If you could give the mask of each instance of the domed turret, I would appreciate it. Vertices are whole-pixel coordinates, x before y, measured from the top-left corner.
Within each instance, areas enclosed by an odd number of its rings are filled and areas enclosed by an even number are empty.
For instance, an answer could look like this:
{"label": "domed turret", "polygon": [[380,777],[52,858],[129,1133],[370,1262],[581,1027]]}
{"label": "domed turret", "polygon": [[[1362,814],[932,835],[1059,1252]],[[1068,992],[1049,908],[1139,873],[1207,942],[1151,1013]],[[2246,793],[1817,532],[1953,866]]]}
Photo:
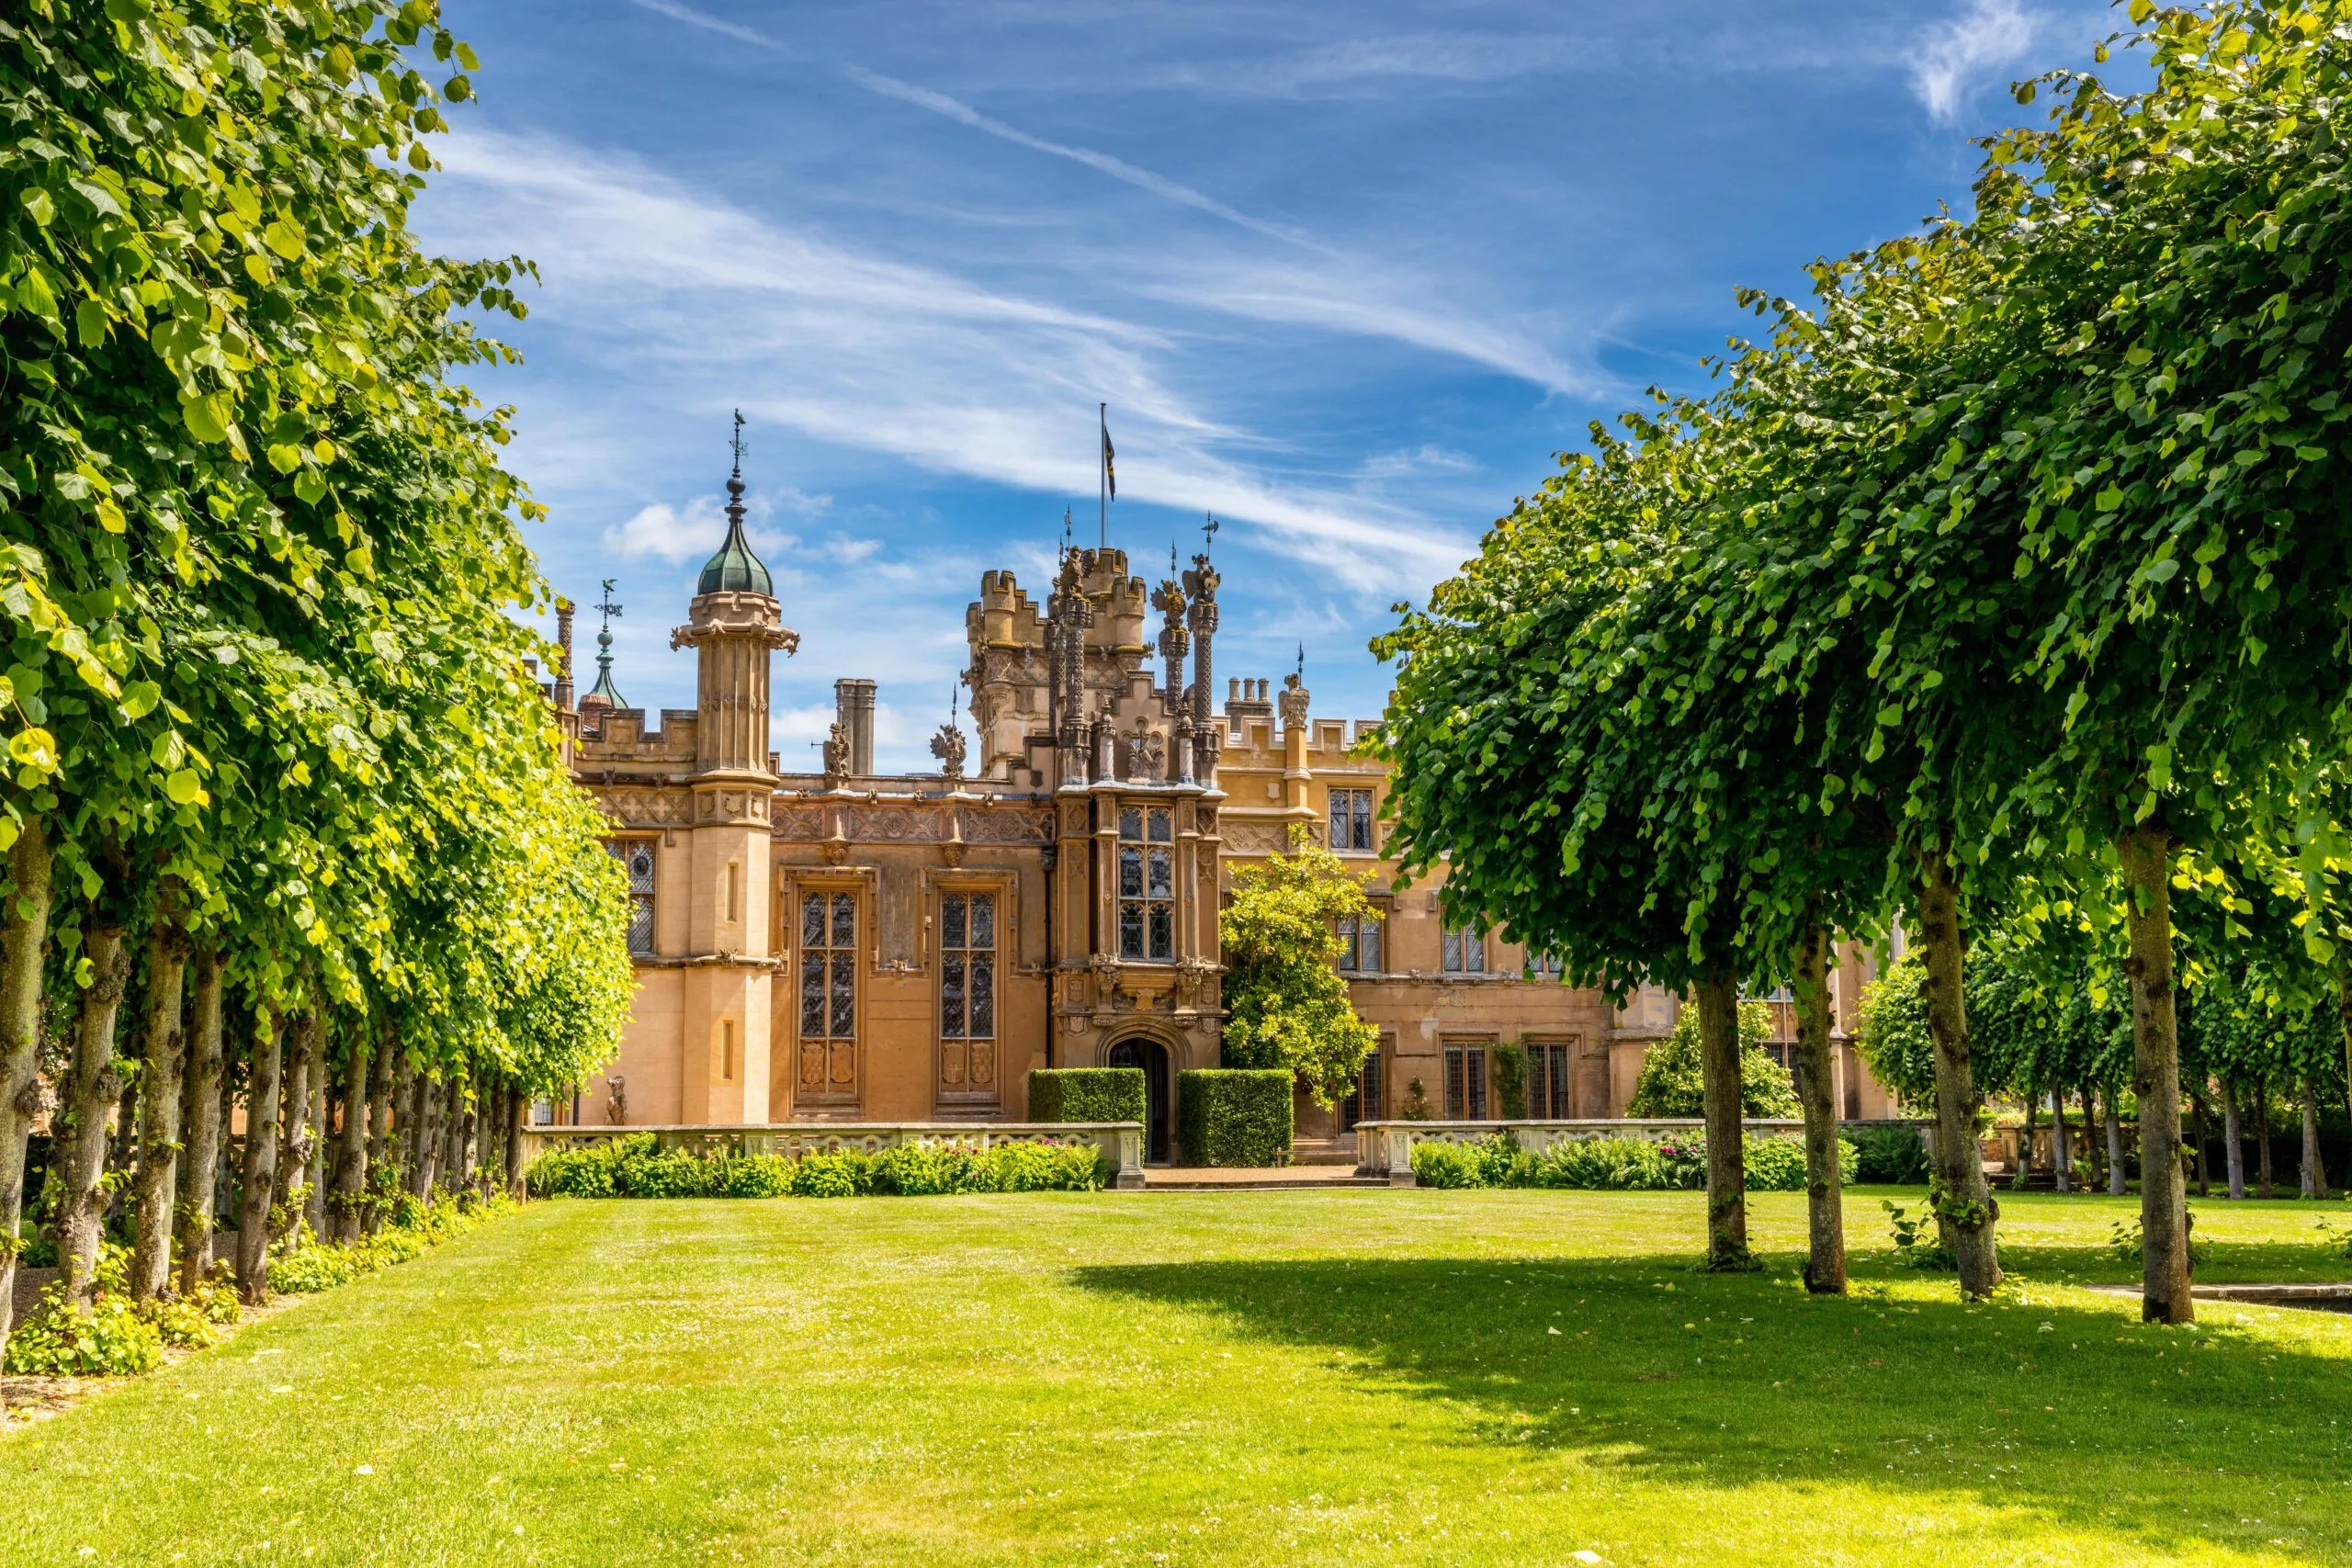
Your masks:
{"label": "domed turret", "polygon": [[730,498],[726,510],[729,527],[721,547],[702,568],[695,591],[697,595],[723,592],[741,592],[774,597],[770,573],[751,549],[742,528],[744,484],[741,477],[740,464],[726,485]]}

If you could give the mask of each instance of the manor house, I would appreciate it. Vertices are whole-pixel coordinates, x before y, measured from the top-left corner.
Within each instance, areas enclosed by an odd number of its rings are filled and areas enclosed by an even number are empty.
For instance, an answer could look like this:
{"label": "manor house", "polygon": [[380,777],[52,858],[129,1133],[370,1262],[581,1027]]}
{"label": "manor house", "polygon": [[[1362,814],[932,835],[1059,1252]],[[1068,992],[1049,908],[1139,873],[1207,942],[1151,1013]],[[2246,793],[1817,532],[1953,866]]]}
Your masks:
{"label": "manor house", "polygon": [[[1502,1116],[1488,1055],[1504,1043],[1524,1048],[1526,1114],[1546,1120],[1622,1114],[1648,1044],[1673,1026],[1676,998],[1645,992],[1623,1010],[1562,983],[1556,964],[1485,931],[1445,927],[1433,880],[1400,889],[1381,841],[1385,766],[1354,751],[1370,724],[1316,716],[1301,678],[1215,677],[1222,579],[1207,553],[1157,585],[1131,574],[1119,549],[1069,550],[1041,602],[1005,570],[985,572],[967,613],[970,733],[944,725],[931,743],[936,773],[879,775],[873,765],[874,681],[836,682],[837,716],[816,773],[783,769],[768,740],[773,658],[797,649],[767,571],[744,537],[741,468],[729,481],[728,528],[671,640],[698,661],[696,706],[649,717],[617,692],[605,634],[594,687],[574,699],[569,606],[560,615],[563,663],[550,687],[577,780],[603,804],[634,896],[635,1010],[616,1066],[553,1115],[589,1123],[713,1124],[1022,1120],[1027,1073],[1041,1066],[1137,1066],[1148,1075],[1147,1159],[1169,1158],[1178,1071],[1219,1065],[1218,905],[1236,870],[1283,849],[1299,829],[1360,870],[1375,895],[1374,916],[1342,934],[1353,1002],[1383,1043],[1336,1113],[1300,1100],[1300,1154],[1351,1158],[1354,1122],[1408,1115],[1480,1120]],[[1839,1029],[1838,1104],[1848,1117],[1887,1114],[1887,1098],[1856,1061]],[[1849,1027],[1871,960],[1857,951],[1837,973],[1840,1024]]]}

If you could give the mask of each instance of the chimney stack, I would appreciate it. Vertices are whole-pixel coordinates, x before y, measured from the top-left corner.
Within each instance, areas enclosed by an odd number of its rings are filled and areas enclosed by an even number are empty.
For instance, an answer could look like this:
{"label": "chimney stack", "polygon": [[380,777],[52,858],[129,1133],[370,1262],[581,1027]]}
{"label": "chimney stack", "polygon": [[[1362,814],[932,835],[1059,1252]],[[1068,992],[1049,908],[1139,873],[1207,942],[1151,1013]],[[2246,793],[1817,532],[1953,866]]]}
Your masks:
{"label": "chimney stack", "polygon": [[560,595],[555,602],[560,658],[554,675],[554,705],[560,711],[571,711],[574,706],[573,656],[573,602]]}
{"label": "chimney stack", "polygon": [[848,745],[848,775],[869,776],[874,773],[874,719],[877,682],[869,679],[843,678],[835,682],[838,718]]}

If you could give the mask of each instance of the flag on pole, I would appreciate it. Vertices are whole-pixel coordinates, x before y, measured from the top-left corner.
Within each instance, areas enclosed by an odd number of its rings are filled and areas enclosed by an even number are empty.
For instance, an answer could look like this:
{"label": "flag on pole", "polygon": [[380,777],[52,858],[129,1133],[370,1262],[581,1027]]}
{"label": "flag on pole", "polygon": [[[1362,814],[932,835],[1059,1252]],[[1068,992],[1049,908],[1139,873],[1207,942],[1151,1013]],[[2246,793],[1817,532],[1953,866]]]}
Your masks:
{"label": "flag on pole", "polygon": [[1101,414],[1102,452],[1105,483],[1110,496],[1115,499],[1116,488],[1114,459],[1114,449],[1107,430],[1107,410]]}

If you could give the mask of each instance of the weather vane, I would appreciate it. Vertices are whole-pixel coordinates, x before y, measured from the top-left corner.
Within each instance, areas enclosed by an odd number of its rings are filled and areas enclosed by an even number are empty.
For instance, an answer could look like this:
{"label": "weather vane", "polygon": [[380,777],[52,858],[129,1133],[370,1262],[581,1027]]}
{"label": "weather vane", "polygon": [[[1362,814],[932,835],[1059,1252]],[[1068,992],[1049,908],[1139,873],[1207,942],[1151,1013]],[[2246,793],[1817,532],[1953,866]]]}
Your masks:
{"label": "weather vane", "polygon": [[1206,555],[1213,547],[1213,537],[1219,528],[1219,524],[1212,513],[1204,513],[1206,519],[1204,528],[1204,550]]}
{"label": "weather vane", "polygon": [[733,412],[733,432],[729,445],[733,455],[735,473],[740,476],[741,461],[747,449],[742,434],[745,421],[739,407]]}

